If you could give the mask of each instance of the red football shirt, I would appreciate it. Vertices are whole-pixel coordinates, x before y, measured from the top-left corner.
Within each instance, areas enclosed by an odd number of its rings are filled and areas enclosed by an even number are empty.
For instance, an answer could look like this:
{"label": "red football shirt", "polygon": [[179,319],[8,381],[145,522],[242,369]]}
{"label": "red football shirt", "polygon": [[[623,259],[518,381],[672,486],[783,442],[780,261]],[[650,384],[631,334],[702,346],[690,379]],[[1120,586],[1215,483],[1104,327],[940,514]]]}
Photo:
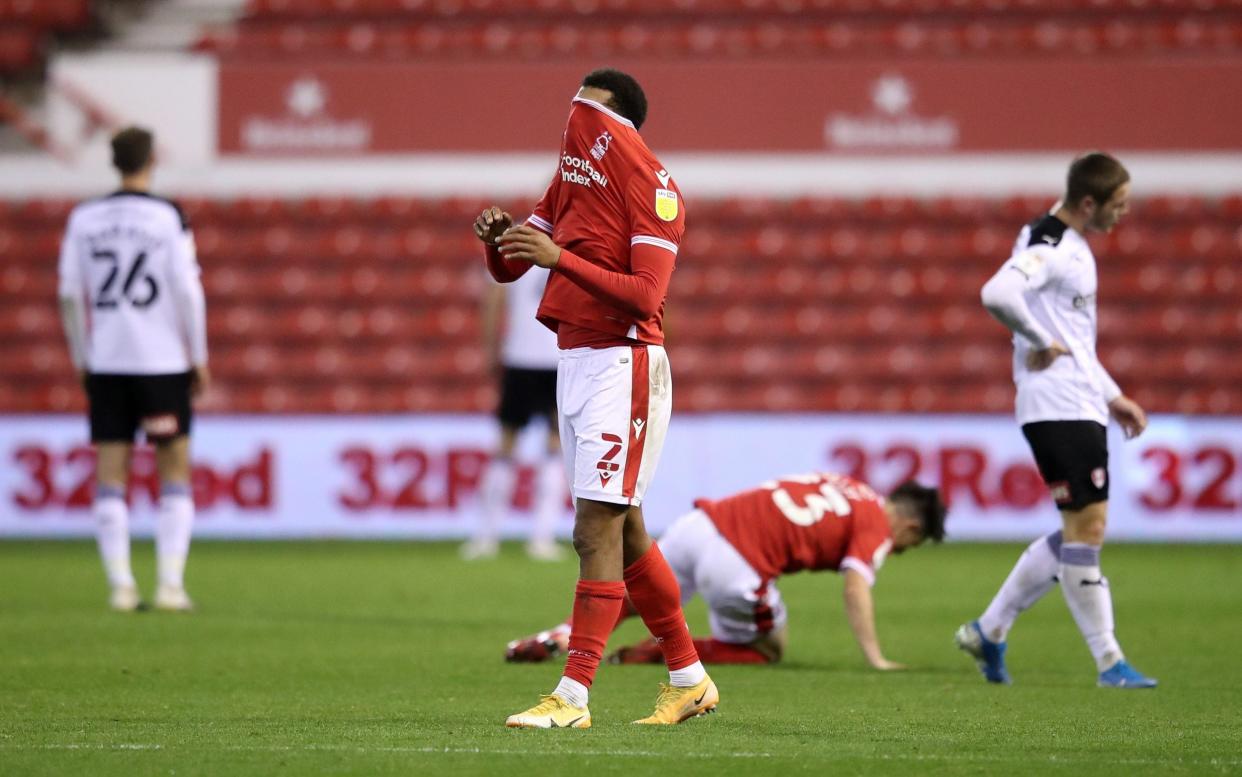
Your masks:
{"label": "red football shirt", "polygon": [[854,569],[874,585],[875,575],[891,547],[891,532],[882,498],[866,484],[843,475],[816,473],[768,481],[757,488],[718,501],[700,500],[694,504],[709,516],[718,529],[765,581],[800,570],[835,570]]}
{"label": "red football shirt", "polygon": [[[672,256],[656,257],[670,268],[685,230],[685,205],[679,189],[630,121],[597,102],[575,97],[564,135],[557,174],[526,223],[551,234],[553,241],[579,259],[612,273],[634,273],[632,255],[637,250],[670,252]],[[668,274],[664,273],[650,293],[658,303],[650,315],[640,316],[588,289],[577,280],[563,254],[564,268],[558,267],[550,274],[537,317],[557,334],[560,348],[619,345],[635,341],[652,344],[663,344],[662,321]]]}

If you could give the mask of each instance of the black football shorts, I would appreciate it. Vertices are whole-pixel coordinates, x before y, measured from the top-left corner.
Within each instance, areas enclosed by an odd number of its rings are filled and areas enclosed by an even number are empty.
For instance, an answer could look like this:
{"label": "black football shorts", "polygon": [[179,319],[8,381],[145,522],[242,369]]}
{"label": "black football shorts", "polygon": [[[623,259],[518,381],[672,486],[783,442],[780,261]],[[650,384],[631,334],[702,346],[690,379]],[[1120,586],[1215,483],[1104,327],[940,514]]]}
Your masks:
{"label": "black football shorts", "polygon": [[1039,470],[1059,510],[1080,510],[1094,503],[1108,500],[1109,490],[1107,435],[1106,427],[1096,422],[1075,420],[1071,421],[1047,421],[1024,424],[1022,429],[1033,453]]}
{"label": "black football shorts", "polygon": [[529,424],[535,416],[544,416],[550,424],[556,424],[556,397],[557,371],[553,369],[532,369],[504,367],[501,383],[501,397],[497,415],[503,426],[520,430]]}
{"label": "black football shorts", "polygon": [[133,442],[138,431],[142,431],[147,440],[156,442],[190,434],[192,415],[190,396],[191,372],[175,374],[139,375],[90,373],[86,379],[92,442]]}

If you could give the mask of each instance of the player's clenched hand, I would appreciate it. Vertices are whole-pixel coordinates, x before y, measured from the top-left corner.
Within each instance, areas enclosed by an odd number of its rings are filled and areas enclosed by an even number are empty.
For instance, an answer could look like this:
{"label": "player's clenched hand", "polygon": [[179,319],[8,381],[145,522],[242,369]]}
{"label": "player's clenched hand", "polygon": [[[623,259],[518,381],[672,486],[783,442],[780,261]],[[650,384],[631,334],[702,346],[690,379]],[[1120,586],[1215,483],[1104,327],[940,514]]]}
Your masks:
{"label": "player's clenched hand", "polygon": [[209,386],[211,381],[210,371],[206,365],[197,365],[192,368],[190,379],[190,384],[191,396],[195,398],[202,396]]}
{"label": "player's clenched hand", "polygon": [[1059,342],[1054,341],[1047,349],[1029,351],[1026,358],[1026,367],[1032,371],[1042,371],[1051,366],[1060,356],[1069,355],[1070,351]]}
{"label": "player's clenched hand", "polygon": [[511,215],[494,206],[483,211],[474,223],[474,230],[477,236],[484,242],[490,245],[496,245],[499,237],[513,225],[513,219]]}
{"label": "player's clenched hand", "polygon": [[1119,423],[1128,439],[1132,439],[1142,434],[1147,425],[1147,418],[1144,410],[1134,401],[1123,395],[1112,400],[1109,404],[1109,409],[1112,416]]}
{"label": "player's clenched hand", "polygon": [[546,233],[528,226],[517,226],[502,234],[498,242],[501,254],[507,259],[527,261],[540,267],[551,269],[558,263],[561,250]]}

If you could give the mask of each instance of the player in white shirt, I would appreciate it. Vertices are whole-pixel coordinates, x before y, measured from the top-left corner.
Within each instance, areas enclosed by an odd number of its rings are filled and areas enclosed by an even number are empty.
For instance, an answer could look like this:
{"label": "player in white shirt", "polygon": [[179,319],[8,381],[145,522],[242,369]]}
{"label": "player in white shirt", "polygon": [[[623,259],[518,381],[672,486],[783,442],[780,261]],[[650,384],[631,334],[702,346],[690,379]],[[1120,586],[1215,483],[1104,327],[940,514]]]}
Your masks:
{"label": "player in white shirt", "polygon": [[161,487],[156,532],[158,579],[155,607],[183,611],[193,608],[182,583],[194,515],[190,483],[189,438],[192,417],[191,399],[208,385],[205,303],[192,235],[187,221],[176,205],[149,193],[155,139],[149,131],[131,126],[112,137],[113,163],[121,175],[121,187],[110,195],[80,203],[70,214],[59,257],[59,298],[72,361],[88,395],[91,438],[98,452],[94,510],[99,548],[111,588],[111,607],[125,612],[140,609],[142,603],[131,568],[127,489],[132,444],[139,429],[154,446]]}
{"label": "player in white shirt", "polygon": [[537,464],[532,526],[526,548],[529,556],[537,560],[558,560],[564,553],[555,540],[555,523],[564,511],[566,491],[557,423],[556,390],[559,353],[555,334],[537,320],[536,314],[550,272],[536,267],[512,284],[490,284],[484,299],[483,330],[486,348],[499,372],[501,396],[497,414],[500,427],[500,443],[482,478],[480,512],[471,540],[461,547],[462,556],[469,560],[494,557],[498,551],[499,529],[511,503],[516,480],[515,449],[519,433],[539,416],[547,423],[546,457]]}
{"label": "player in white shirt", "polygon": [[960,627],[954,637],[959,647],[974,656],[988,682],[1010,683],[1004,659],[1008,633],[1018,615],[1060,582],[1065,600],[1097,664],[1100,687],[1149,688],[1157,684],[1128,664],[1115,636],[1110,584],[1100,571],[1100,552],[1105,537],[1109,478],[1106,428],[1111,415],[1130,439],[1142,434],[1147,422],[1143,409],[1124,395],[1097,358],[1097,275],[1094,257],[1084,235],[1088,232],[1109,232],[1129,207],[1129,173],[1114,157],[1100,153],[1088,153],[1071,163],[1064,199],[1021,231],[1012,255],[982,289],[982,304],[1013,333],[1017,419],[1062,516],[1063,528],[1030,544],[982,617]]}

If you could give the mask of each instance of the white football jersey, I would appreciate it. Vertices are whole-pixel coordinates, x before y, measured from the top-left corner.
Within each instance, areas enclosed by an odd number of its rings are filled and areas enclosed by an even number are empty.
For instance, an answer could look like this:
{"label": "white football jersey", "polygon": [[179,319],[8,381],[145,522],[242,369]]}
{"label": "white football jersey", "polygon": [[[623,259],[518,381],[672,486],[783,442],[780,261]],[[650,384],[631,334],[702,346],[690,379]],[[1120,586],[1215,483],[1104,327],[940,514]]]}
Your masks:
{"label": "white football jersey", "polygon": [[536,315],[550,271],[537,267],[533,268],[516,281],[505,285],[505,328],[501,351],[502,364],[506,367],[529,369],[556,370],[559,359],[556,334],[537,320]]}
{"label": "white football jersey", "polygon": [[71,212],[62,244],[59,262],[59,296],[83,304],[86,327],[80,366],[91,372],[109,374],[167,374],[184,372],[207,359],[203,294],[192,234],[178,207],[168,201],[145,193],[122,191],[80,204]]}
{"label": "white football jersey", "polygon": [[1019,423],[1061,420],[1091,420],[1107,426],[1109,416],[1107,404],[1121,392],[1100,363],[1096,351],[1097,325],[1097,273],[1094,255],[1083,236],[1050,213],[1022,228],[1010,258],[996,274],[1017,273],[1023,277],[1023,296],[1031,315],[1045,335],[1065,345],[1072,354],[1058,358],[1046,370],[1030,371],[1025,364],[1029,351],[1042,347],[1015,333],[1013,367],[1016,389],[1016,413]]}

